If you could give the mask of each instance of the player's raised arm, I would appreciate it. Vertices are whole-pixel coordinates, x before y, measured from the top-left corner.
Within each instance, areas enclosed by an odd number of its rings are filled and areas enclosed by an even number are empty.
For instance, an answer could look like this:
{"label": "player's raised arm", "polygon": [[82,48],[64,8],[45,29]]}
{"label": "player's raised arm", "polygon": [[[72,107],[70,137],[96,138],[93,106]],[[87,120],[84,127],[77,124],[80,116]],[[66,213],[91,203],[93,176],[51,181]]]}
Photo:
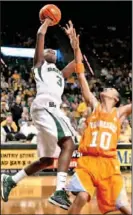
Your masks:
{"label": "player's raised arm", "polygon": [[[75,72],[75,60],[74,60],[70,62],[62,71],[64,78],[68,78],[72,75],[71,74]],[[68,22],[69,23],[65,25],[67,26],[63,28],[66,34],[71,41],[71,37],[73,32],[73,24],[71,20]]]}
{"label": "player's raised arm", "polygon": [[123,106],[118,108],[119,117],[122,123],[124,120],[124,119],[130,115],[131,115],[132,111],[132,104],[127,104],[129,105],[125,105]]}
{"label": "player's raised arm", "polygon": [[48,27],[51,22],[51,19],[47,18],[45,20],[38,30],[37,34],[36,45],[35,49],[34,62],[33,61],[34,67],[40,67],[44,61],[44,45],[45,37],[47,30]]}
{"label": "player's raised arm", "polygon": [[79,45],[79,36],[80,35],[76,36],[76,32],[74,28],[74,30],[71,38],[71,45],[74,51],[75,61],[76,64],[75,71],[77,73],[78,79],[80,83],[83,96],[86,102],[87,103],[93,108],[95,108],[98,102],[94,95],[93,94],[90,90],[89,86],[84,73],[85,71],[84,66],[82,62],[82,56],[81,51]]}

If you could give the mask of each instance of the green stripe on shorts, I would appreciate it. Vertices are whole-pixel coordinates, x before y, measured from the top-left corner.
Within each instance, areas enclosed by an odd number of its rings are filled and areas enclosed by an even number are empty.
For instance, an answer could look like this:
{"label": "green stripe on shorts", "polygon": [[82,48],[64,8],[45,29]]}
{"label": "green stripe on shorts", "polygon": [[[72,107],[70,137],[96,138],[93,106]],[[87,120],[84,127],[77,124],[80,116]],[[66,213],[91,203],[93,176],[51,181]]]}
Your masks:
{"label": "green stripe on shorts", "polygon": [[58,140],[63,139],[61,138],[65,137],[65,134],[62,127],[60,123],[52,113],[51,113],[46,109],[45,109],[51,116],[55,122],[57,128],[58,136]]}
{"label": "green stripe on shorts", "polygon": [[70,128],[69,127],[69,126],[66,121],[62,118],[60,119],[64,122],[71,134],[71,136],[75,136],[74,135]]}

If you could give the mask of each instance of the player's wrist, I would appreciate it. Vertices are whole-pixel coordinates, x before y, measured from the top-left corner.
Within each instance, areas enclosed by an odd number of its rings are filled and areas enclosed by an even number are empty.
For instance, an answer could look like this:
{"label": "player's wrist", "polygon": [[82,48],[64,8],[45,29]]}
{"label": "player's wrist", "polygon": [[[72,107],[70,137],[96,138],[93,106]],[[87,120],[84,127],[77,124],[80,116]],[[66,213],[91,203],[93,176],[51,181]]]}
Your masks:
{"label": "player's wrist", "polygon": [[78,74],[84,73],[85,71],[84,65],[81,61],[80,63],[76,62],[75,67],[75,72]]}
{"label": "player's wrist", "polygon": [[45,26],[42,25],[38,30],[38,32],[36,33],[43,35],[45,35],[47,31],[48,26],[45,25]]}
{"label": "player's wrist", "polygon": [[46,33],[43,32],[38,30],[37,35],[38,36],[45,36]]}
{"label": "player's wrist", "polygon": [[77,55],[75,54],[79,53],[80,49],[79,46],[75,46],[77,47],[73,47],[74,54]]}
{"label": "player's wrist", "polygon": [[71,33],[68,33],[67,35],[70,40],[72,39],[72,37]]}
{"label": "player's wrist", "polygon": [[47,31],[48,26],[49,26],[51,21],[48,20],[47,23],[45,20],[44,22],[40,27],[38,30],[38,34],[42,34],[45,35]]}

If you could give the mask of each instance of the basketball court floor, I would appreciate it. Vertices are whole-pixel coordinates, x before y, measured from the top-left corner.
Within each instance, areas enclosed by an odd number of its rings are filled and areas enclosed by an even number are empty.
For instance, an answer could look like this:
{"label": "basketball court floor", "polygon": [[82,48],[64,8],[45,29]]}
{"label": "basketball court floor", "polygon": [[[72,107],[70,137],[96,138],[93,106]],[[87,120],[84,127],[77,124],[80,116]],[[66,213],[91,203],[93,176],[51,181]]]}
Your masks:
{"label": "basketball court floor", "polygon": [[[54,190],[55,190],[56,178],[55,176],[33,176],[35,177],[31,177],[27,178],[20,182],[18,186],[12,190],[11,195],[8,202],[6,203],[5,204],[2,200],[1,203],[1,213],[2,215],[7,214],[15,215],[16,214],[27,215],[25,214],[31,215],[35,214],[39,215],[50,214],[67,214],[67,211],[64,210],[58,207],[51,205],[47,200]],[[86,205],[83,209],[82,214],[101,214],[98,208],[96,200],[96,197],[94,196],[90,203]],[[123,173],[124,181],[130,202],[131,202],[131,172],[126,172],[128,173]],[[118,212],[114,212],[116,213],[109,213],[112,214],[121,214]],[[71,200],[75,199],[73,198],[75,197],[71,196]]]}

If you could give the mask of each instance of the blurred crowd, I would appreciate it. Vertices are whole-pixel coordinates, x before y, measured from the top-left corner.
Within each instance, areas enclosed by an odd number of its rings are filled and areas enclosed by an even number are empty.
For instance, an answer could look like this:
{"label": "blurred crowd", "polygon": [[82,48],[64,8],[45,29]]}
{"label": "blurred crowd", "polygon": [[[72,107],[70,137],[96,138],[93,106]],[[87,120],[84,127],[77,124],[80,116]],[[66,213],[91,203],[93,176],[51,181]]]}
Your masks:
{"label": "blurred crowd", "polygon": [[[111,37],[97,36],[98,27],[93,26],[93,30],[94,36],[89,37],[89,33],[84,28],[80,28],[79,32],[81,36],[81,44],[93,70],[96,76],[93,76],[90,72],[86,62],[86,75],[90,88],[95,95],[99,98],[99,94],[104,87],[115,87],[120,92],[121,98],[121,105],[130,103],[132,97],[131,93],[132,89],[131,80],[132,82],[132,68],[130,56],[131,48],[131,44],[130,37],[126,36],[120,37],[115,35],[116,29],[113,27],[107,29],[110,36]],[[5,64],[1,63],[1,135],[2,143],[9,141],[21,141],[25,143],[36,143],[36,139],[37,131],[30,116],[30,106],[36,94],[36,91],[33,73],[31,72],[32,64],[32,59],[5,57],[3,57]],[[61,108],[71,120],[72,125],[76,128],[78,139],[82,135],[86,119],[91,113],[91,108],[87,107],[82,96],[79,84],[75,74],[66,80],[64,93],[62,98],[63,102]],[[29,47],[35,47],[35,40],[30,37],[25,38],[17,32],[14,37],[12,45],[14,46]],[[131,117],[127,119],[123,123],[119,142],[131,143]],[[2,45],[8,45],[5,31],[2,34]],[[58,62],[60,69],[68,62]],[[58,45],[60,43],[56,38]],[[84,48],[84,39],[86,43]],[[47,43],[47,47],[51,44]]]}

